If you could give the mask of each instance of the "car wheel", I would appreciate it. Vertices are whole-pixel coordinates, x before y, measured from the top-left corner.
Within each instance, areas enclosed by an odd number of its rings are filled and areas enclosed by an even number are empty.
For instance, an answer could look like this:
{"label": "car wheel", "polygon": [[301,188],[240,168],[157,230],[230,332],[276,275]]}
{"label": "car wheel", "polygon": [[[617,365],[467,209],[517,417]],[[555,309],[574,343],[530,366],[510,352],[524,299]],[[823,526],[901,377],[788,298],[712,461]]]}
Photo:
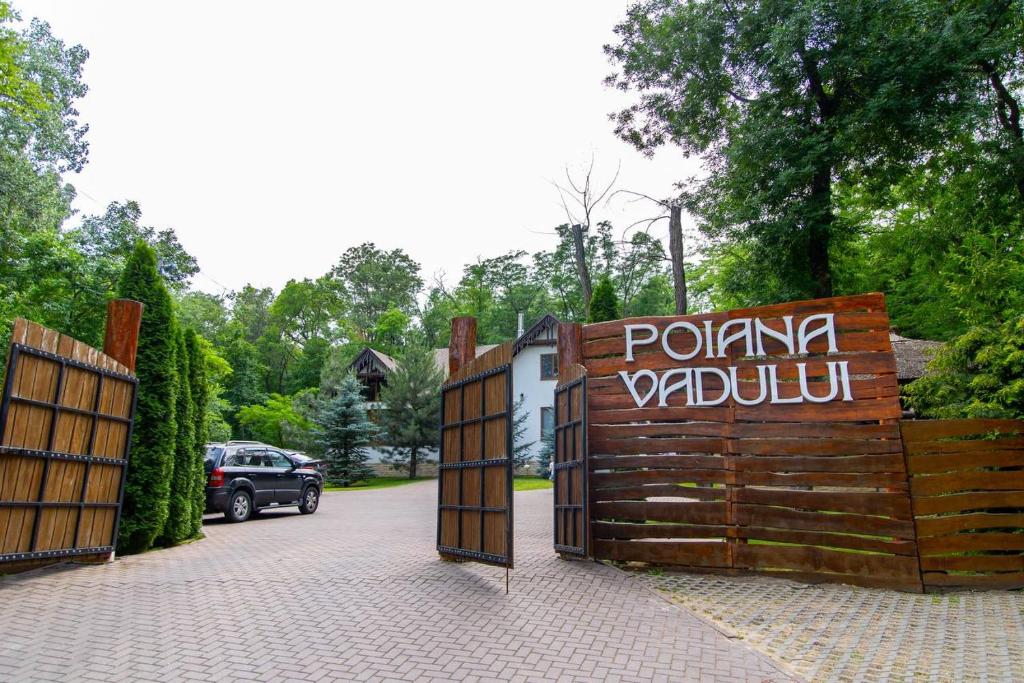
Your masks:
{"label": "car wheel", "polygon": [[225,515],[226,519],[230,522],[242,522],[247,520],[252,514],[253,508],[251,496],[245,491],[240,490],[235,492],[231,497]]}
{"label": "car wheel", "polygon": [[310,486],[304,491],[299,508],[300,514],[311,514],[315,512],[318,506],[319,500],[319,492],[315,486]]}

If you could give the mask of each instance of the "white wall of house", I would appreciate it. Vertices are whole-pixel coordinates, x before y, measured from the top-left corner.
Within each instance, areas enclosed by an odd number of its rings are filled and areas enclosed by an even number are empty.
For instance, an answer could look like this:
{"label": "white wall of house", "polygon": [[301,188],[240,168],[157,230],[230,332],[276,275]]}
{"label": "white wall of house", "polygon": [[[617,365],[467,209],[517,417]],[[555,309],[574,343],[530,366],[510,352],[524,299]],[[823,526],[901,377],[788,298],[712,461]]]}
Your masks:
{"label": "white wall of house", "polygon": [[542,366],[541,355],[556,354],[556,347],[552,345],[537,345],[526,346],[513,359],[512,369],[513,379],[513,393],[514,401],[518,401],[522,395],[524,402],[524,407],[529,415],[527,423],[528,429],[525,438],[525,442],[533,442],[530,450],[533,457],[539,455],[542,445],[541,441],[542,415],[544,408],[553,408],[554,390],[557,380],[553,378],[548,380],[542,379]]}

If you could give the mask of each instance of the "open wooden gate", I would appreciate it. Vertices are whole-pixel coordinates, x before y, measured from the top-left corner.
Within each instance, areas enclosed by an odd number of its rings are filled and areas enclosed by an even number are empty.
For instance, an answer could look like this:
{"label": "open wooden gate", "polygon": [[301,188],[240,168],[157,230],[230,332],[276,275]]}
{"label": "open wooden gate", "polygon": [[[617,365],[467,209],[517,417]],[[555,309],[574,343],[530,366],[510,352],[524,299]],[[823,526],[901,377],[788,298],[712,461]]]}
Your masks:
{"label": "open wooden gate", "polygon": [[437,549],[443,556],[466,559],[511,568],[513,564],[513,453],[511,344],[503,344],[470,362],[453,375],[442,388],[441,431]]}
{"label": "open wooden gate", "polygon": [[555,410],[555,451],[551,466],[554,472],[554,548],[558,553],[586,557],[589,553],[587,507],[588,496],[586,403],[587,379],[585,369],[577,364],[560,370],[565,376],[560,378],[554,394]]}
{"label": "open wooden gate", "polygon": [[123,364],[83,343],[22,319],[15,321],[0,411],[0,564],[0,571],[6,570],[7,563],[109,554],[115,547],[134,414],[137,380]]}

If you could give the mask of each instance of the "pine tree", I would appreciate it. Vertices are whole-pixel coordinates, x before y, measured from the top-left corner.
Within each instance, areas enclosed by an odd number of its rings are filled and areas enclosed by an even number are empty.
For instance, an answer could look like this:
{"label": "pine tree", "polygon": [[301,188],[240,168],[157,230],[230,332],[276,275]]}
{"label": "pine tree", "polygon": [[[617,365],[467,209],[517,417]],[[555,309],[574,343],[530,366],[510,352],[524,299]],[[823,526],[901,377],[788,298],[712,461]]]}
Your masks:
{"label": "pine tree", "polygon": [[205,445],[208,439],[207,416],[207,406],[209,395],[206,373],[206,359],[198,336],[192,328],[185,330],[185,344],[189,359],[189,384],[191,392],[193,418],[195,426],[195,439],[191,470],[192,487],[191,492],[192,499],[189,538],[198,536],[202,528],[202,517],[205,510],[206,498],[205,492],[206,476],[204,465],[205,453]]}
{"label": "pine tree", "polygon": [[538,456],[537,465],[538,476],[542,478],[550,478],[551,472],[551,462],[554,456],[555,450],[555,430],[553,429],[543,435],[541,441],[541,448]]}
{"label": "pine tree", "polygon": [[117,549],[119,553],[138,553],[150,548],[166,522],[177,430],[175,417],[177,377],[175,359],[175,325],[171,298],[157,269],[155,252],[140,240],[126,263],[118,287],[118,296],[143,302],[144,306],[140,329],[136,368],[138,383],[137,406],[120,523]]}
{"label": "pine tree", "polygon": [[425,461],[425,451],[439,445],[440,387],[444,380],[442,373],[435,364],[433,352],[424,346],[417,344],[408,348],[399,365],[388,377],[388,383],[382,392],[382,400],[385,406],[381,416],[389,452],[386,461],[397,469],[408,472],[410,478],[416,478],[418,464]]}
{"label": "pine tree", "polygon": [[535,441],[525,441],[530,415],[524,408],[525,399],[522,395],[519,400],[514,403],[512,427],[513,435],[513,462],[516,469],[525,467],[530,459],[531,449]]}
{"label": "pine tree", "polygon": [[342,382],[337,396],[330,400],[319,413],[317,420],[318,428],[317,441],[327,460],[328,480],[332,483],[346,487],[373,476],[373,471],[367,464],[368,454],[366,448],[377,431],[377,426],[368,420],[361,392],[361,386],[354,375],[348,374]]}
{"label": "pine tree", "polygon": [[590,315],[589,322],[593,323],[614,320],[620,318],[619,306],[612,281],[609,275],[605,273],[598,282],[594,289],[590,305]]}
{"label": "pine tree", "polygon": [[194,456],[195,452],[195,432],[194,407],[190,383],[191,375],[188,351],[183,330],[178,330],[175,335],[175,353],[177,373],[177,381],[175,409],[176,423],[175,451],[174,455],[167,518],[158,543],[168,546],[178,544],[190,537],[192,522]]}

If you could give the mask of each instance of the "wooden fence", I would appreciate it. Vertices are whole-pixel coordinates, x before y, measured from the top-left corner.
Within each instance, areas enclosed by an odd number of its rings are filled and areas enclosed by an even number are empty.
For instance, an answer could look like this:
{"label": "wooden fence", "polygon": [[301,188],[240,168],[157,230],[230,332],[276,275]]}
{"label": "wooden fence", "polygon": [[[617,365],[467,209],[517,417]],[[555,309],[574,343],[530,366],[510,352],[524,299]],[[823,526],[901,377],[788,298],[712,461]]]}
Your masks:
{"label": "wooden fence", "polygon": [[[629,320],[655,326],[661,335],[669,325],[683,320],[715,334],[727,321],[755,317],[776,332],[785,329],[786,318],[832,313],[838,350],[827,354],[823,337],[812,341],[805,354],[795,355],[768,336],[758,357],[743,356],[733,344],[723,357],[698,357],[694,363],[723,369],[735,367],[738,391],[715,406],[672,404],[662,407],[640,407],[623,389],[619,371],[672,369],[681,365],[655,344],[626,361],[623,321],[584,326],[584,357],[588,373],[592,531],[595,557],[721,571],[754,571],[807,580],[830,580],[911,590],[922,588],[899,424],[900,411],[895,363],[888,334],[888,320],[882,295],[866,295],[733,311],[713,315]],[[817,403],[754,402],[765,378],[763,366],[774,364],[780,400],[793,399],[799,390],[798,373],[803,373],[812,396],[829,394],[830,362],[847,362],[852,400]],[[679,355],[693,351],[693,336],[682,336],[672,344]],[[725,387],[709,373],[702,388],[713,393]]]}
{"label": "wooden fence", "polygon": [[[72,338],[24,320],[15,321],[0,411],[0,563],[0,572],[69,557],[102,559],[114,549],[134,410],[136,381],[128,366]],[[134,302],[112,302],[111,313],[130,315],[127,335],[108,326],[108,345],[122,347],[133,360],[141,305]]]}
{"label": "wooden fence", "polygon": [[1024,422],[1012,420],[951,420],[903,422],[902,431],[906,451],[923,583],[926,588],[965,587],[994,588],[1024,588]]}

